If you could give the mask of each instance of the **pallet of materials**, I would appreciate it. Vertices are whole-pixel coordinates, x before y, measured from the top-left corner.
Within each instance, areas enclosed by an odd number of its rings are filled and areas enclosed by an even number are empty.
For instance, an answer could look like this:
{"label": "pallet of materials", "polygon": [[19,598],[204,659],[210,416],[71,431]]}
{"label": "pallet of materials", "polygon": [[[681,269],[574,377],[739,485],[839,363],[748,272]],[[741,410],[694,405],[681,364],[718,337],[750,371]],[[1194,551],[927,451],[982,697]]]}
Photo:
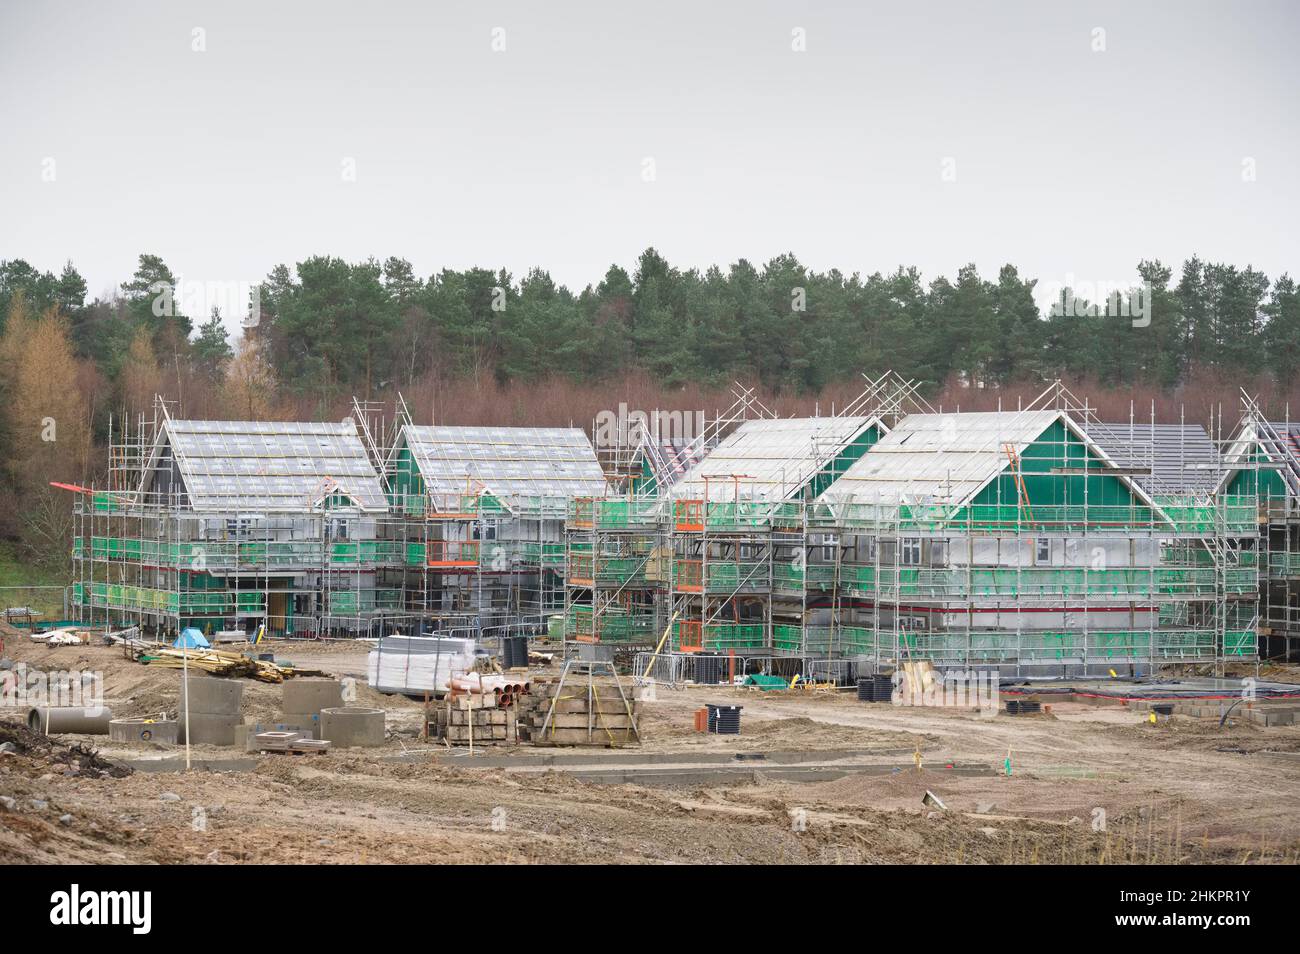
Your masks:
{"label": "pallet of materials", "polygon": [[531,692],[536,700],[530,716],[520,731],[531,744],[541,746],[584,746],[609,747],[640,743],[637,728],[638,707],[635,701],[625,699],[614,686],[593,689],[584,682],[576,681],[561,688],[559,680],[535,683]]}
{"label": "pallet of materials", "polygon": [[429,739],[440,739],[449,745],[514,745],[611,747],[639,743],[636,702],[626,699],[615,685],[592,685],[576,680],[561,687],[558,679],[536,681],[525,687],[517,686],[497,691],[455,693],[427,709],[427,732]]}
{"label": "pallet of materials", "polygon": [[300,732],[290,731],[270,731],[256,734],[254,738],[255,749],[263,753],[287,753],[291,754],[322,753],[328,751],[331,745],[330,741],[313,739]]}
{"label": "pallet of materials", "polygon": [[536,702],[529,696],[488,692],[461,694],[432,705],[428,711],[427,732],[429,739],[441,739],[451,745],[467,745],[516,744],[522,740],[518,728],[520,720],[531,715]]}

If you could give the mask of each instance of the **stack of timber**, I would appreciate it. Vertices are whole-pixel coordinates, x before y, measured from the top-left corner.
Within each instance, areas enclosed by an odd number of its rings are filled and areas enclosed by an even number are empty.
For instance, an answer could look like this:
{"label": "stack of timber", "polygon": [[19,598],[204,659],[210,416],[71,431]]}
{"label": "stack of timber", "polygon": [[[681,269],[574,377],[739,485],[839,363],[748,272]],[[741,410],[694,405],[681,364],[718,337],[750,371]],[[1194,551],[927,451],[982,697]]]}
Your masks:
{"label": "stack of timber", "polygon": [[443,740],[450,745],[511,745],[520,742],[519,720],[529,714],[534,703],[531,696],[487,692],[450,695],[442,701],[430,705],[427,724],[429,737]]}
{"label": "stack of timber", "polygon": [[520,719],[530,713],[537,701],[529,694],[529,683],[523,678],[515,678],[498,675],[484,678],[471,675],[451,680],[451,690],[442,701],[427,704],[427,737],[441,739],[450,745],[487,745],[516,744],[522,740],[519,730]]}
{"label": "stack of timber", "polygon": [[532,744],[542,746],[586,746],[609,747],[640,743],[636,727],[637,707],[616,682],[569,675],[483,692],[452,692],[444,700],[429,703],[427,722],[428,737],[456,746]]}
{"label": "stack of timber", "polygon": [[178,669],[187,668],[223,677],[247,677],[270,683],[279,683],[295,677],[314,676],[326,676],[322,671],[304,670],[281,666],[266,660],[250,659],[245,654],[211,649],[176,649],[153,645],[136,645],[129,647],[136,661],[158,667]]}
{"label": "stack of timber", "polygon": [[531,694],[535,701],[521,733],[534,745],[551,746],[587,746],[610,747],[640,743],[637,727],[637,703],[625,695],[616,681],[576,678],[571,674],[564,678],[535,683]]}

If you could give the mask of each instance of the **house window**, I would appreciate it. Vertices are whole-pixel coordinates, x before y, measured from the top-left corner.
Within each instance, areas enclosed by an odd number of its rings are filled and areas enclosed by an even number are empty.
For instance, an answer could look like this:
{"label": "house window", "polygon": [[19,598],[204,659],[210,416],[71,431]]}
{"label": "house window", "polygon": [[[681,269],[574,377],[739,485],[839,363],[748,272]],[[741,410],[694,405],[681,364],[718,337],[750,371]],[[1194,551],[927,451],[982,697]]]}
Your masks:
{"label": "house window", "polygon": [[917,566],[921,565],[921,558],[922,548],[920,538],[903,538],[900,543],[901,565],[908,566]]}
{"label": "house window", "polygon": [[835,560],[835,549],[838,543],[838,538],[834,536],[825,536],[822,541],[822,561],[826,563],[833,563]]}
{"label": "house window", "polygon": [[1037,538],[1035,544],[1035,562],[1046,565],[1051,563],[1051,547],[1049,538]]}

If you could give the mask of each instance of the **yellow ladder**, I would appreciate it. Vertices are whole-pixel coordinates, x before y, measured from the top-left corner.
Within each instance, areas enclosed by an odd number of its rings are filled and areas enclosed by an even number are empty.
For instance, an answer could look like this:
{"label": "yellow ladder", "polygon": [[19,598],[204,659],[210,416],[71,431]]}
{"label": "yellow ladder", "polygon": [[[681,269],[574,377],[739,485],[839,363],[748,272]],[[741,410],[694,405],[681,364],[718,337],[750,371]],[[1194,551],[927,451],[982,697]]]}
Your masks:
{"label": "yellow ladder", "polygon": [[1008,459],[1011,473],[1017,489],[1018,497],[1018,506],[1022,513],[1026,514],[1028,523],[1032,525],[1034,519],[1021,466],[1021,459],[1013,444],[1008,443],[1004,445],[1004,450]]}

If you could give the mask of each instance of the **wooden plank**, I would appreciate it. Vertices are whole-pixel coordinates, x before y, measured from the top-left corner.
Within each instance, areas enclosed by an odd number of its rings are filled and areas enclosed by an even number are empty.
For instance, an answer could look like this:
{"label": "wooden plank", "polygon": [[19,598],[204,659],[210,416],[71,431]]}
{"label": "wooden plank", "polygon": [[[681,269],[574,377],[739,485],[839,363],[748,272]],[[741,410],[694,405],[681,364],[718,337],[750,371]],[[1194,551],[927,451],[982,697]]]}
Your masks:
{"label": "wooden plank", "polygon": [[460,711],[453,711],[450,715],[450,724],[456,726],[464,726],[472,724],[478,726],[506,725],[509,720],[509,713],[505,710],[475,710],[470,712]]}
{"label": "wooden plank", "polygon": [[[584,713],[591,711],[602,713],[619,714],[626,714],[627,708],[622,700],[615,695],[613,699],[604,697],[594,701],[589,705],[585,698],[577,699],[561,699],[555,701],[554,710],[557,714]],[[540,708],[543,714],[550,708],[548,704]]]}
{"label": "wooden plank", "polygon": [[463,741],[467,742],[472,738],[475,743],[506,740],[506,726],[458,726],[452,725],[445,728],[445,736],[450,742]]}
{"label": "wooden plank", "polygon": [[[602,726],[613,729],[626,729],[631,727],[632,723],[628,716],[621,714],[601,714],[597,716],[592,716],[589,724],[589,715],[585,713],[563,713],[555,715],[551,721],[556,728],[580,728],[585,731],[590,723],[594,731],[601,731]],[[533,715],[533,725],[539,728],[547,723],[544,715]]]}

